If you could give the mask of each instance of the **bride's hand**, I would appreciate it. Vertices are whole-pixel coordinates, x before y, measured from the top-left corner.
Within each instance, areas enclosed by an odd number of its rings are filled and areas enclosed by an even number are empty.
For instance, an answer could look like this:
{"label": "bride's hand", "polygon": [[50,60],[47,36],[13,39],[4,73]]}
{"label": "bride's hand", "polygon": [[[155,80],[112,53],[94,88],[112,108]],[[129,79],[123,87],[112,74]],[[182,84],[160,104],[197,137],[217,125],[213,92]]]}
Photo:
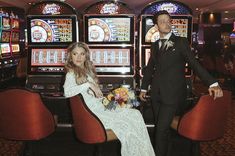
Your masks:
{"label": "bride's hand", "polygon": [[89,84],[91,84],[91,88],[94,92],[96,97],[99,98],[103,97],[103,93],[102,92],[98,86],[92,83]]}

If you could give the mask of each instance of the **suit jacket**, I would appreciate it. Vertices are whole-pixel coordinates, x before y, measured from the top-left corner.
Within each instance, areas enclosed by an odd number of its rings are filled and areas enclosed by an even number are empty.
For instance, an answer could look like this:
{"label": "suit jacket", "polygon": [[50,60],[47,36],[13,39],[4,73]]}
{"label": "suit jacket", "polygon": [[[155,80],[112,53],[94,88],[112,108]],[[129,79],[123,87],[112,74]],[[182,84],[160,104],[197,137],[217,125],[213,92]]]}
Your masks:
{"label": "suit jacket", "polygon": [[152,44],[151,49],[151,55],[149,61],[145,70],[141,88],[147,90],[149,85],[151,85],[151,100],[158,100],[156,94],[160,95],[162,102],[169,105],[175,105],[186,100],[186,96],[187,90],[185,75],[185,63],[188,62],[190,66],[196,73],[208,86],[216,82],[214,78],[210,76],[208,72],[198,63],[190,49],[189,44],[186,38],[175,36],[173,33],[169,39],[173,44],[173,46],[169,46],[167,50],[160,52],[159,47],[159,40]]}

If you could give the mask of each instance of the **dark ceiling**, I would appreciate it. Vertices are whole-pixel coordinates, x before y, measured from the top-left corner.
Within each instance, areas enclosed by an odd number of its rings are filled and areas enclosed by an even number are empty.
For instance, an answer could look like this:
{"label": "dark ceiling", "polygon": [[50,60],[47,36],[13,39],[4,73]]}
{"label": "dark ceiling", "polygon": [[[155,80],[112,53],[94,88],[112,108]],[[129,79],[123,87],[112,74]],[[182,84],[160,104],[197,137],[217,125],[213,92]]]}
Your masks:
{"label": "dark ceiling", "polygon": [[[218,12],[222,14],[222,22],[225,23],[231,23],[235,21],[235,0],[177,0],[187,5],[193,10],[194,20],[197,21],[198,15],[199,14],[203,12]],[[136,14],[139,14],[143,8],[147,5],[152,2],[161,1],[159,0],[155,0],[157,1],[151,0],[120,0],[121,2],[126,3],[129,7],[129,8],[133,9]],[[37,2],[39,2],[39,0],[0,0],[0,6],[11,6],[23,8],[26,10],[30,7],[30,4]],[[97,0],[62,0],[60,1],[64,1],[68,3],[80,12],[82,13],[87,7],[99,1]]]}

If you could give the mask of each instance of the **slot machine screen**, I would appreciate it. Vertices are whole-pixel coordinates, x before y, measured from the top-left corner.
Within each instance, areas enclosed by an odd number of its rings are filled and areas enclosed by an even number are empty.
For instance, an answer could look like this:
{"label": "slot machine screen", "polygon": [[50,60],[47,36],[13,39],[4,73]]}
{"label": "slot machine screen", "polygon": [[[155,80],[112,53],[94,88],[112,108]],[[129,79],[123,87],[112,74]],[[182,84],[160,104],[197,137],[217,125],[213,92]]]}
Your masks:
{"label": "slot machine screen", "polygon": [[11,55],[10,44],[8,43],[1,43],[1,54],[5,56],[7,55]]}
{"label": "slot machine screen", "polygon": [[31,72],[64,72],[64,66],[66,57],[66,53],[67,49],[65,48],[30,48],[30,64]]}
{"label": "slot machine screen", "polygon": [[134,17],[132,16],[125,16],[119,15],[121,16],[85,16],[85,29],[86,27],[85,34],[85,39],[87,43],[92,44],[92,43],[101,44],[109,43],[118,44],[123,43],[130,44],[134,42]]}
{"label": "slot machine screen", "polygon": [[42,17],[38,16],[28,16],[27,20],[27,24],[30,29],[29,28],[28,40],[29,44],[44,44],[46,43],[51,44],[55,44],[62,43],[67,44],[71,43],[76,40],[76,16],[46,16]]}
{"label": "slot machine screen", "polygon": [[15,53],[20,52],[20,48],[19,44],[13,44],[11,45],[12,49],[12,52]]}
{"label": "slot machine screen", "polygon": [[1,42],[10,42],[10,33],[11,35],[10,31],[2,31],[1,38]]}
{"label": "slot machine screen", "polygon": [[99,75],[133,75],[133,52],[133,48],[128,48],[112,47],[100,48],[94,48],[90,47],[90,58],[94,65],[95,65],[96,71]]}
{"label": "slot machine screen", "polygon": [[19,29],[19,20],[17,19],[13,19],[12,22],[12,29]]}
{"label": "slot machine screen", "polygon": [[[172,32],[177,36],[185,37],[188,38],[188,41],[191,42],[191,33],[192,17],[190,16],[173,16],[171,18],[173,19],[171,20],[172,26]],[[153,19],[152,21],[153,16],[142,16],[142,43],[144,44],[148,44],[152,42],[154,42],[160,38],[158,30],[155,26],[154,28]]]}
{"label": "slot machine screen", "polygon": [[12,35],[11,42],[19,42],[19,32],[12,32]]}
{"label": "slot machine screen", "polygon": [[10,30],[10,18],[4,17],[2,17],[2,29],[5,30]]}

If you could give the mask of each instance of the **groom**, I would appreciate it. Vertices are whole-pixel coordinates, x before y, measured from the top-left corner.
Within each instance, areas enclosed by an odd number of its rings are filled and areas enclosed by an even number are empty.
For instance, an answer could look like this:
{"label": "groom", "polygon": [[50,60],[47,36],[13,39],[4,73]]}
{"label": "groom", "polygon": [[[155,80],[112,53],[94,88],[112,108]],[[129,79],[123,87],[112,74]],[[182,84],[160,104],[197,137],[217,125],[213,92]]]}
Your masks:
{"label": "groom", "polygon": [[171,31],[171,17],[167,11],[158,11],[154,16],[154,25],[158,28],[160,35],[160,39],[153,43],[151,47],[151,55],[143,77],[140,96],[140,100],[146,101],[145,96],[149,85],[151,85],[151,99],[154,113],[155,123],[155,143],[154,148],[157,156],[166,156],[168,149],[168,141],[170,134],[170,125],[174,116],[179,114],[183,111],[182,108],[186,100],[186,91],[187,93],[185,74],[185,63],[188,62],[191,67],[195,72],[203,81],[207,85],[209,86],[209,94],[214,96],[214,99],[223,96],[223,92],[214,78],[209,75],[207,71],[203,69],[200,65],[195,59],[193,54],[190,49],[187,39],[182,37],[175,36]]}

